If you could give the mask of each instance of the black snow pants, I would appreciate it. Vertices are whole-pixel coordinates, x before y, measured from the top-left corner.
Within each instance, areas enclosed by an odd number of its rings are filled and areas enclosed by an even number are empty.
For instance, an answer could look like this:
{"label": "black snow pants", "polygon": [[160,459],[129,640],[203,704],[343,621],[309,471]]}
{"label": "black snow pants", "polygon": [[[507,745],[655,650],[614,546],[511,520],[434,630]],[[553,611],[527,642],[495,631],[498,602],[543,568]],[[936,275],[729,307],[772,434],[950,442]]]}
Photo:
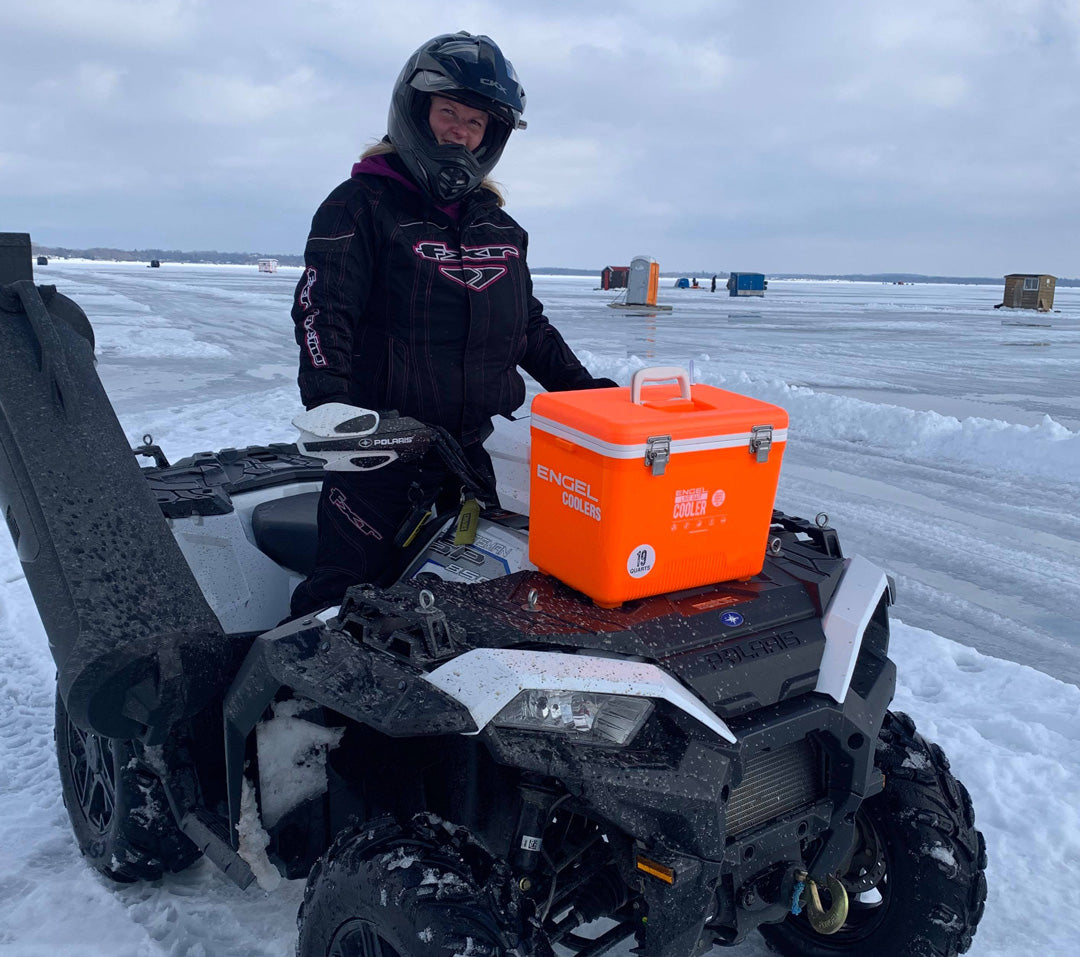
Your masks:
{"label": "black snow pants", "polygon": [[[340,603],[348,587],[363,582],[384,585],[391,583],[402,573],[408,553],[395,540],[406,524],[413,526],[433,502],[440,516],[458,509],[461,497],[461,483],[435,454],[430,454],[418,465],[397,463],[369,472],[327,472],[318,507],[318,537],[315,567],[307,579],[298,585],[291,596],[291,614],[294,618]],[[493,491],[484,504],[495,506],[495,481],[490,459],[480,442],[463,448],[464,456],[477,473],[488,480]]]}

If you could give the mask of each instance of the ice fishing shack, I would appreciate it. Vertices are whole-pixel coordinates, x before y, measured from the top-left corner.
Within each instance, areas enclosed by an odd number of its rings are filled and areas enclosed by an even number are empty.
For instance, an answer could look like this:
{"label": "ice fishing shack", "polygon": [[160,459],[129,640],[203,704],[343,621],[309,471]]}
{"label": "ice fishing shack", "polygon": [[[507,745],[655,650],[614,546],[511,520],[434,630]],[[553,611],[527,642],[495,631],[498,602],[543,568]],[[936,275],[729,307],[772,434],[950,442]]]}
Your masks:
{"label": "ice fishing shack", "polygon": [[998,307],[1033,309],[1040,311],[1051,311],[1053,307],[1056,281],[1056,277],[1046,274],[1010,274],[1005,276],[1005,287],[1003,301]]}
{"label": "ice fishing shack", "polygon": [[730,296],[763,296],[767,287],[767,282],[764,274],[745,272],[731,272],[726,285]]}
{"label": "ice fishing shack", "polygon": [[630,266],[606,266],[601,273],[601,289],[606,290],[627,287],[630,269]]}

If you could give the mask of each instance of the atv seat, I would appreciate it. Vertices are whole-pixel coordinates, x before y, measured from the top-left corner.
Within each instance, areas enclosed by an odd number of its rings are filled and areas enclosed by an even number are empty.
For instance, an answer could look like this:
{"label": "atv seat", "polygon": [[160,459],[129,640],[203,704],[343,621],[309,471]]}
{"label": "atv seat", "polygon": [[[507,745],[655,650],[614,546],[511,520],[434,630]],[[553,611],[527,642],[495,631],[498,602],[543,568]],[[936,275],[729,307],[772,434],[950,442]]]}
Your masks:
{"label": "atv seat", "polygon": [[318,533],[317,528],[317,509],[320,492],[313,491],[280,499],[269,500],[258,505],[252,511],[251,525],[256,545],[265,554],[279,564],[305,577],[310,574],[315,564]]}

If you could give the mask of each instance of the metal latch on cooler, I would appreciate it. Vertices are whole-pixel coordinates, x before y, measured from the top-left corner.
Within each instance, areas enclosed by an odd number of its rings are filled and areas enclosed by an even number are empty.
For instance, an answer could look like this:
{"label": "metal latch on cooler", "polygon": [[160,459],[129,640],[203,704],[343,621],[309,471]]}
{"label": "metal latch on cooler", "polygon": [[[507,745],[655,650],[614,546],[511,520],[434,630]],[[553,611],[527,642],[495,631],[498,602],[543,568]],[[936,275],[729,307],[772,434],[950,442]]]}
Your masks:
{"label": "metal latch on cooler", "polygon": [[644,457],[645,465],[651,467],[653,476],[664,475],[667,463],[670,458],[671,444],[671,435],[648,437]]}
{"label": "metal latch on cooler", "polygon": [[749,443],[749,451],[756,456],[756,461],[760,463],[767,462],[773,439],[773,427],[769,425],[753,426]]}

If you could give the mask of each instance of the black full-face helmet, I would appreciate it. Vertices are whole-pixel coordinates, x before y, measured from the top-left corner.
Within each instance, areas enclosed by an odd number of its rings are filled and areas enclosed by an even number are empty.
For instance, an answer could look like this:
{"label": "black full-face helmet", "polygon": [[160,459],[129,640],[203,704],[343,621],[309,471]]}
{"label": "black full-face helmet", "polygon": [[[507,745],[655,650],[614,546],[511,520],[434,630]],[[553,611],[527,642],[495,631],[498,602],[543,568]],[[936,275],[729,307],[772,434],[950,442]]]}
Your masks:
{"label": "black full-face helmet", "polygon": [[[521,117],[525,106],[525,95],[512,66],[494,42],[486,36],[462,32],[437,36],[421,46],[408,60],[396,82],[389,111],[388,137],[415,179],[438,202],[454,202],[478,187],[497,163],[512,130],[526,127]],[[483,140],[474,152],[459,144],[439,145],[428,122],[431,94],[444,96],[488,113],[490,117]]]}

